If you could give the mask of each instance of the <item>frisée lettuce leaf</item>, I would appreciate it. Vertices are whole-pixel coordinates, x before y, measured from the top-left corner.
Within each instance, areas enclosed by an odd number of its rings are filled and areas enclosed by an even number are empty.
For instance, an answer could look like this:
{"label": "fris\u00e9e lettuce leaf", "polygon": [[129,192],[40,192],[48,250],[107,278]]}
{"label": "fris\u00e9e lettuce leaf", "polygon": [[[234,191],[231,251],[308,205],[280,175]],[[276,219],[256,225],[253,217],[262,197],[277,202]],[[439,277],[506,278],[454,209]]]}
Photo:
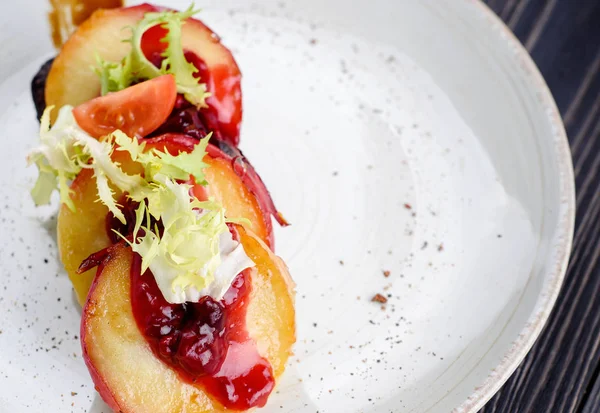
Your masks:
{"label": "fris\u00e9e lettuce leaf", "polygon": [[[187,100],[199,108],[207,106],[205,101],[209,94],[205,83],[200,83],[197,76],[198,69],[191,63],[186,60],[182,44],[182,26],[186,20],[198,12],[192,4],[185,12],[168,11],[146,13],[135,27],[131,27],[132,35],[126,41],[131,44],[131,52],[120,62],[108,62],[97,56],[97,66],[95,70],[100,78],[102,95],[121,90],[138,81],[151,79],[164,74],[172,74],[175,78],[178,92],[184,95]],[[141,46],[144,33],[155,26],[160,26],[166,30],[166,36],[160,40],[167,45],[162,55],[163,59],[160,68],[156,67],[144,54]]]}
{"label": "fris\u00e9e lettuce leaf", "polygon": [[[186,290],[191,288],[195,291],[201,291],[214,281],[217,269],[221,263],[220,248],[220,238],[222,234],[229,234],[225,212],[221,205],[213,201],[199,201],[189,196],[191,185],[179,184],[161,173],[155,176],[159,184],[154,186],[153,193],[148,199],[147,203],[142,202],[136,213],[136,221],[132,241],[126,240],[142,258],[142,273],[150,268],[155,276],[158,285],[167,300],[172,303],[181,303],[186,301]],[[161,233],[150,225],[150,216],[161,218],[163,227]]]}
{"label": "fris\u00e9e lettuce leaf", "polygon": [[[93,138],[77,125],[70,105],[60,109],[56,122],[50,127],[50,115],[52,107],[46,109],[41,119],[40,144],[29,153],[28,162],[38,167],[39,175],[32,191],[32,197],[37,205],[48,203],[53,192],[58,190],[61,201],[71,209],[75,209],[69,184],[84,169],[91,169],[96,182],[98,198],[123,224],[127,223],[114,194],[118,190],[139,204],[135,212],[135,220],[133,234],[119,234],[142,259],[142,273],[150,268],[167,302],[175,303],[198,300],[201,295],[212,294],[219,300],[239,272],[254,265],[238,242],[233,240],[227,223],[245,223],[245,219],[227,219],[224,207],[213,200],[199,201],[191,195],[192,186],[183,182],[193,177],[196,184],[206,185],[204,170],[208,165],[204,163],[209,137],[199,141],[191,152],[174,155],[151,148],[147,148],[144,141],[127,135],[118,130],[100,140]],[[130,175],[113,158],[114,151],[126,152],[132,160],[142,166],[143,173]]]}
{"label": "fris\u00e9e lettuce leaf", "polygon": [[51,194],[58,189],[61,202],[68,206],[71,210],[75,209],[70,193],[69,182],[74,179],[82,169],[92,169],[95,175],[99,199],[124,224],[125,218],[113,197],[114,192],[109,185],[109,181],[122,191],[130,191],[144,183],[144,179],[138,175],[128,175],[111,158],[114,147],[111,143],[110,139],[102,141],[93,138],[79,127],[72,113],[72,106],[66,105],[60,109],[56,122],[50,128],[50,114],[54,107],[47,107],[41,119],[40,134],[40,145],[33,149],[28,156],[28,162],[37,166],[39,171],[39,175],[31,194],[36,205],[49,204]]}

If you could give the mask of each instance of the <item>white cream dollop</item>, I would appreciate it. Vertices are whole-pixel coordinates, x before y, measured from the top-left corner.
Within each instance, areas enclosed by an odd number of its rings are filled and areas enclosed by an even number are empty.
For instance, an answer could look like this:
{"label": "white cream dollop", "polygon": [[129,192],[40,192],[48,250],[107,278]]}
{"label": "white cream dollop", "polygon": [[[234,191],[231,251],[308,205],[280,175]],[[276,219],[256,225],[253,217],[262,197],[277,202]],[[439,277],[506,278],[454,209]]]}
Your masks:
{"label": "white cream dollop", "polygon": [[247,255],[241,243],[233,239],[233,236],[229,230],[219,235],[219,254],[220,262],[214,274],[214,280],[206,287],[199,291],[195,286],[187,286],[183,289],[177,286],[173,287],[172,283],[177,275],[175,274],[165,274],[165,267],[158,260],[150,263],[149,268],[155,276],[158,286],[166,300],[172,304],[181,304],[187,302],[198,302],[202,296],[209,296],[215,300],[221,300],[231,285],[236,276],[245,269],[254,267],[256,265]]}

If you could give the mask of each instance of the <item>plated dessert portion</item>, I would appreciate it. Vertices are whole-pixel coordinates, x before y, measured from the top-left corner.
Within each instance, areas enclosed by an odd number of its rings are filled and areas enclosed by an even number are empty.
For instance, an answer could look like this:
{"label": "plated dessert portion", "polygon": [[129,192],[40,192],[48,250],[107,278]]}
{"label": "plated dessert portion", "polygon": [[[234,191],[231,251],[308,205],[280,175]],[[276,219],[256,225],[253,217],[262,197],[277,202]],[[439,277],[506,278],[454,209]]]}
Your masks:
{"label": "plated dessert portion", "polygon": [[69,38],[53,61],[43,66],[33,82],[34,101],[41,116],[40,145],[31,151],[28,162],[36,164],[40,174],[31,194],[36,204],[47,204],[55,190],[60,194],[61,205],[58,220],[59,253],[83,309],[80,335],[84,358],[98,392],[112,409],[123,412],[196,412],[243,411],[264,405],[283,371],[295,339],[294,287],[284,262],[274,254],[272,219],[287,226],[258,174],[237,147],[242,116],[240,71],[231,54],[208,27],[193,17],[194,9],[178,12],[145,4],[136,7],[97,11]]}

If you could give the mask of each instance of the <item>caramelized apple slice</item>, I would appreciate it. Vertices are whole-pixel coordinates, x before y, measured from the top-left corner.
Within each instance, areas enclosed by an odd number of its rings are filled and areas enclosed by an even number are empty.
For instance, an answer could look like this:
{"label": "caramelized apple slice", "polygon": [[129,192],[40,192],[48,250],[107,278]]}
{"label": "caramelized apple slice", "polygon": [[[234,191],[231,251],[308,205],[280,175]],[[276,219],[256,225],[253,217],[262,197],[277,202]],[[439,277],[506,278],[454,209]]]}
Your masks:
{"label": "caramelized apple slice", "polygon": [[[72,196],[75,212],[63,204],[58,215],[58,241],[60,257],[71,280],[80,303],[83,305],[94,276],[93,270],[78,275],[77,271],[82,261],[92,254],[109,246],[111,242],[107,234],[106,225],[107,207],[97,201],[96,181],[90,170],[83,170],[71,184]],[[217,201],[224,205],[228,217],[243,217],[250,221],[252,230],[269,245],[271,241],[270,217],[264,215],[256,198],[238,175],[234,172],[232,163],[208,154],[204,160],[209,166],[205,171],[208,196],[214,196]],[[193,139],[177,135],[155,138],[146,140],[148,147],[154,147],[161,150],[166,147],[172,155],[182,151],[191,151],[195,142]],[[115,156],[127,173],[142,173],[138,164],[132,163],[130,158],[123,152],[115,151]]]}
{"label": "caramelized apple slice", "polygon": [[[97,389],[104,400],[116,411],[127,413],[170,413],[175,412],[200,413],[232,411],[225,408],[211,398],[200,386],[187,383],[173,370],[155,356],[146,340],[140,332],[133,316],[130,297],[132,254],[131,250],[122,244],[112,246],[108,257],[99,268],[83,312],[81,328],[81,336],[84,358]],[[239,227],[240,239],[246,251],[257,264],[252,276],[252,289],[247,314],[247,327],[251,338],[255,340],[259,351],[270,363],[276,378],[282,374],[292,346],[295,341],[295,315],[292,283],[286,268],[282,261],[272,253],[260,239]]]}
{"label": "caramelized apple slice", "polygon": [[68,104],[76,106],[92,99],[100,95],[100,81],[98,76],[91,68],[96,66],[96,54],[108,61],[120,61],[131,49],[130,44],[121,41],[129,35],[122,28],[132,26],[148,12],[154,11],[154,7],[147,4],[126,9],[98,10],[75,31],[64,45],[52,65],[46,81],[45,98],[47,106],[54,105],[59,108]]}
{"label": "caramelized apple slice", "polygon": [[60,258],[72,283],[79,302],[83,305],[89,288],[96,273],[95,268],[78,275],[77,270],[84,259],[94,252],[104,249],[111,244],[105,225],[105,218],[109,209],[103,204],[96,201],[98,197],[95,179],[91,170],[85,168],[71,184],[71,197],[76,209],[73,213],[65,204],[61,206],[58,217],[57,232],[57,240]]}
{"label": "caramelized apple slice", "polygon": [[[226,209],[228,217],[243,217],[251,221],[251,228],[272,250],[274,245],[271,217],[273,215],[283,227],[288,224],[276,210],[271,197],[264,184],[249,162],[238,149],[223,141],[211,139],[211,143],[207,147],[207,156],[204,160],[210,167],[204,170],[206,179],[209,183],[207,196],[212,196],[221,201]],[[191,152],[196,144],[196,140],[182,134],[167,133],[163,135],[145,140],[147,148],[155,148],[176,155],[180,152]],[[230,196],[238,202],[225,202]]]}
{"label": "caramelized apple slice", "polygon": [[295,322],[294,291],[295,285],[288,272],[286,264],[270,250],[266,244],[249,230],[238,225],[237,229],[240,234],[240,240],[246,252],[256,265],[256,270],[252,278],[252,289],[247,314],[247,328],[251,337],[255,339],[260,353],[268,359],[272,366],[275,377],[279,377],[283,372],[292,346],[295,342]]}
{"label": "caramelized apple slice", "polygon": [[[91,68],[96,66],[96,55],[108,61],[118,62],[132,50],[130,44],[122,41],[130,35],[126,28],[134,26],[142,19],[145,13],[159,11],[157,7],[147,4],[132,7],[97,11],[79,27],[64,45],[52,65],[46,81],[45,96],[46,105],[60,107],[69,104],[75,107],[100,95],[100,79]],[[230,51],[220,43],[219,37],[200,21],[190,18],[184,24],[182,30],[182,44],[187,56],[200,71],[201,81],[206,83],[208,91],[213,95],[207,99],[208,108],[202,110],[208,118],[213,119],[219,134],[234,145],[238,143],[240,126],[242,117],[241,80],[240,71]],[[143,40],[143,46],[147,43],[150,54],[160,44],[159,35],[154,43]]]}

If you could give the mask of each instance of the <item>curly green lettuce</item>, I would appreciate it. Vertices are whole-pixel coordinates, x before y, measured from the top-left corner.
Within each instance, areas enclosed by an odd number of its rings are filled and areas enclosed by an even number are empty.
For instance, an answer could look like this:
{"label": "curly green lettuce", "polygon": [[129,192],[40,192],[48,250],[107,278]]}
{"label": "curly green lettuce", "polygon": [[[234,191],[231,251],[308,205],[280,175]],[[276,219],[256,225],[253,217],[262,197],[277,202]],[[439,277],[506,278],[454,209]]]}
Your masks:
{"label": "curly green lettuce", "polygon": [[[133,235],[133,241],[129,242],[133,250],[142,256],[142,272],[149,268],[157,275],[156,279],[160,289],[164,291],[170,289],[180,297],[186,288],[192,287],[199,291],[207,287],[213,280],[216,271],[221,262],[219,245],[220,235],[229,233],[224,208],[213,201],[201,202],[191,198],[189,194],[191,186],[177,183],[160,173],[156,178],[160,184],[154,186],[153,193],[148,199],[148,203],[141,203],[136,213],[136,222]],[[162,234],[150,226],[150,216],[161,218],[163,226]],[[182,301],[174,297],[166,297],[174,301]]]}
{"label": "curly green lettuce", "polygon": [[56,122],[50,128],[50,114],[54,107],[48,107],[41,118],[40,135],[40,145],[32,150],[28,157],[29,164],[37,164],[39,175],[31,194],[36,205],[49,204],[51,195],[56,189],[60,193],[60,202],[74,210],[69,183],[82,169],[92,169],[96,178],[98,197],[121,222],[125,224],[125,218],[114,198],[114,190],[109,186],[109,181],[122,191],[131,191],[144,184],[144,179],[138,175],[128,175],[111,158],[114,147],[109,140],[99,141],[92,137],[80,128],[74,119],[71,106],[66,105],[60,109]]}
{"label": "curly green lettuce", "polygon": [[[192,175],[196,183],[206,185],[204,171],[208,164],[203,163],[209,138],[202,139],[190,153],[170,154],[153,149],[147,150],[143,141],[130,137],[118,130],[102,140],[96,140],[78,126],[72,114],[72,107],[66,106],[61,109],[54,125],[50,127],[49,121],[52,107],[46,109],[41,119],[40,145],[31,151],[28,161],[37,165],[39,172],[38,179],[32,191],[32,197],[37,205],[48,203],[53,192],[58,191],[62,202],[74,211],[69,184],[83,169],[91,169],[96,180],[98,199],[125,225],[126,219],[115,199],[114,187],[127,194],[129,198],[140,203],[137,209],[132,240],[126,239],[126,234],[120,234],[142,258],[142,270],[151,269],[164,296],[171,304],[197,300],[204,294],[220,299],[239,272],[254,265],[244,252],[242,245],[233,240],[227,224],[231,222],[242,223],[245,219],[227,219],[224,207],[213,200],[201,202],[190,195],[191,186],[176,181],[187,181]],[[128,175],[112,157],[114,150],[128,153],[132,160],[143,166],[144,174]],[[162,222],[161,230],[151,223]]]}
{"label": "curly green lettuce", "polygon": [[[97,56],[97,65],[96,72],[100,78],[102,95],[121,90],[138,81],[151,79],[164,74],[172,74],[175,78],[178,92],[182,94],[191,103],[198,107],[206,107],[205,101],[209,94],[205,83],[199,83],[198,70],[194,65],[186,60],[182,44],[182,26],[186,20],[198,12],[192,4],[185,12],[170,11],[146,13],[136,26],[131,28],[132,36],[127,40],[131,45],[131,52],[120,62],[108,62]],[[166,48],[163,54],[163,61],[159,69],[147,59],[142,50],[141,45],[143,35],[154,26],[160,26],[166,29],[166,35],[160,41],[166,43]]]}

